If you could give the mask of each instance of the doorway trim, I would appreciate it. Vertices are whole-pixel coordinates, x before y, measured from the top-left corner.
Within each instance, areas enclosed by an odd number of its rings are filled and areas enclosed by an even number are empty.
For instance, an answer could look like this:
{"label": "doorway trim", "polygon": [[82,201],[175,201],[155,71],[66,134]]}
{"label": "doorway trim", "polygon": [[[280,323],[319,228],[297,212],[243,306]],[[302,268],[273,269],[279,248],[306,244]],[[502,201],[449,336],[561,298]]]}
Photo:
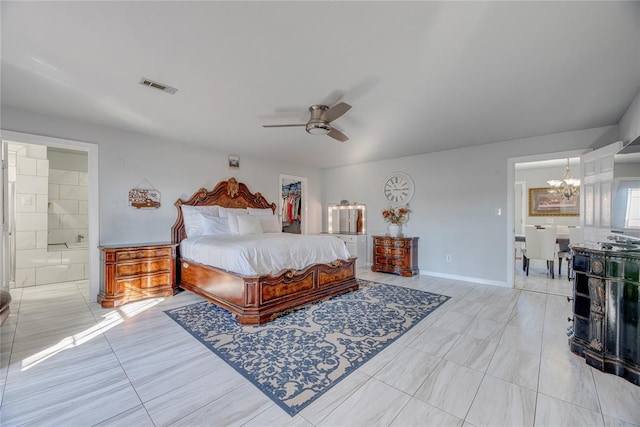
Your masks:
{"label": "doorway trim", "polygon": [[88,241],[89,253],[89,292],[90,302],[96,302],[100,287],[99,278],[100,278],[99,251],[98,247],[99,243],[99,200],[98,145],[94,143],[50,137],[39,135],[4,130],[0,130],[0,136],[2,141],[9,141],[77,150],[86,152],[88,157],[88,223],[89,237]]}
{"label": "doorway trim", "polygon": [[[527,200],[526,196],[527,190],[527,181],[516,181],[514,184],[514,233],[524,233],[524,221],[526,217],[525,215],[527,211]],[[520,213],[521,217],[517,218],[515,214],[517,206],[516,207],[517,198],[515,198],[516,190],[520,187]],[[518,255],[522,256],[522,253],[519,253],[514,250],[516,257],[518,260]],[[516,221],[520,221],[518,220],[522,221],[518,230]],[[519,249],[522,249],[523,245],[519,245]],[[514,249],[516,245],[514,244]]]}
{"label": "doorway trim", "polygon": [[302,185],[302,221],[301,234],[308,234],[308,211],[307,207],[308,191],[308,178],[304,177],[297,176],[284,174],[279,174],[278,189],[279,200],[278,203],[278,216],[282,222],[282,188],[283,180],[300,181]]}
{"label": "doorway trim", "polygon": [[527,156],[508,158],[507,173],[507,216],[506,220],[507,228],[507,239],[506,243],[507,251],[506,270],[507,286],[513,288],[515,285],[515,272],[514,274],[515,264],[514,254],[515,248],[515,220],[514,215],[515,163],[522,163],[556,159],[560,158],[579,157],[586,152],[590,151],[590,149],[580,149],[567,151],[547,153]]}
{"label": "doorway trim", "polygon": [[[514,184],[514,190],[519,186],[521,187],[521,191],[522,195],[521,200],[521,219],[523,219],[525,215],[524,215],[527,211],[527,200],[525,196],[527,192],[527,182],[525,181],[516,181]],[[514,217],[514,231],[516,227],[515,221],[518,219]],[[520,232],[524,231],[522,226]],[[515,208],[516,207],[514,203],[514,210]],[[515,204],[515,199],[514,202]]]}

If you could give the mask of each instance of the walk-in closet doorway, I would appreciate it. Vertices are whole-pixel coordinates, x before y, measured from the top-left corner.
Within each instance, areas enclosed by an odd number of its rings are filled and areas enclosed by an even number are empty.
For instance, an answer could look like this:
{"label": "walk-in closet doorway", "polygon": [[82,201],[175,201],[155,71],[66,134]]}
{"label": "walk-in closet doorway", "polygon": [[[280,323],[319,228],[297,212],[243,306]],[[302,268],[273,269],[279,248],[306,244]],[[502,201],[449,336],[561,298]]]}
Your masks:
{"label": "walk-in closet doorway", "polygon": [[283,232],[299,234],[308,234],[307,217],[307,187],[308,181],[306,177],[292,176],[294,175],[279,174],[279,201],[278,212],[283,228]]}

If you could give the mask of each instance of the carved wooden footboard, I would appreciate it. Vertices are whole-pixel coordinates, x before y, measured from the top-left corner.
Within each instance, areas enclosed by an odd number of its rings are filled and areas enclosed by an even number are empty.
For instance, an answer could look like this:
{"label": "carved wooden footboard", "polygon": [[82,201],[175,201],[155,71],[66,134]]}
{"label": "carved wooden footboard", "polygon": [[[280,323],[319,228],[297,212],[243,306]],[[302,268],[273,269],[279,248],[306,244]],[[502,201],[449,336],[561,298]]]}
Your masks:
{"label": "carved wooden footboard", "polygon": [[233,313],[241,324],[257,324],[267,322],[286,312],[312,302],[358,288],[355,278],[355,257],[344,261],[340,260],[330,264],[317,264],[300,271],[287,270],[276,276],[241,276],[221,270],[188,261],[181,261],[181,287],[197,294]]}
{"label": "carved wooden footboard", "polygon": [[[359,288],[355,277],[355,258],[344,260],[336,260],[329,264],[314,264],[302,270],[285,270],[276,275],[256,276],[243,276],[216,268],[181,259],[178,253],[178,283],[183,289],[193,292],[233,313],[241,324],[257,324],[267,322],[288,311],[319,300]],[[245,185],[232,179],[221,182],[211,191],[201,189],[185,201],[179,200],[174,204],[178,209],[178,218],[172,229],[172,238],[174,243],[179,243],[186,235],[180,206],[184,204],[195,206],[215,205],[238,208],[250,207],[257,208],[271,208],[274,212],[277,205],[268,203],[260,193],[252,194]]]}

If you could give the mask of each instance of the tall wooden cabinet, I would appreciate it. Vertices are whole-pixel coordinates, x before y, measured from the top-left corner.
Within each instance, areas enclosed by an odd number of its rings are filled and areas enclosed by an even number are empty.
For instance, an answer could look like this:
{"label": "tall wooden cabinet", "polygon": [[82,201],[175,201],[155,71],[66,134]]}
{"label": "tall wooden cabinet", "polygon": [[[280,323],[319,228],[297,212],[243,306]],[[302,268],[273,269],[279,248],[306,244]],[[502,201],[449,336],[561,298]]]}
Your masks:
{"label": "tall wooden cabinet", "polygon": [[165,297],[174,295],[178,289],[176,283],[176,244],[168,243],[149,243],[136,245],[117,245],[101,246],[101,286],[97,301],[105,308],[110,308],[122,305],[129,302],[151,297]]}
{"label": "tall wooden cabinet", "polygon": [[573,328],[569,343],[571,351],[585,358],[586,362],[597,369],[623,377],[640,386],[640,251],[611,250],[594,247],[574,247],[573,264],[574,275],[573,298]]}
{"label": "tall wooden cabinet", "polygon": [[418,237],[401,237],[379,236],[373,235],[373,242],[372,265],[372,271],[393,273],[404,276],[411,276],[419,274],[418,261]]}

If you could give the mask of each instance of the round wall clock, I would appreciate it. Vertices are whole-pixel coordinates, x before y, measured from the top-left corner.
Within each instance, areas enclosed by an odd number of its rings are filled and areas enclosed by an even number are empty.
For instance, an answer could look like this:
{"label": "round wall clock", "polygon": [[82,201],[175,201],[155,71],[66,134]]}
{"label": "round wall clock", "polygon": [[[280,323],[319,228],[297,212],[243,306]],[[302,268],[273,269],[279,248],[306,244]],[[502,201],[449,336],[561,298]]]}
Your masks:
{"label": "round wall clock", "polygon": [[393,205],[400,205],[408,203],[414,195],[414,184],[410,176],[401,172],[394,172],[385,178],[383,186],[383,193],[386,200]]}

